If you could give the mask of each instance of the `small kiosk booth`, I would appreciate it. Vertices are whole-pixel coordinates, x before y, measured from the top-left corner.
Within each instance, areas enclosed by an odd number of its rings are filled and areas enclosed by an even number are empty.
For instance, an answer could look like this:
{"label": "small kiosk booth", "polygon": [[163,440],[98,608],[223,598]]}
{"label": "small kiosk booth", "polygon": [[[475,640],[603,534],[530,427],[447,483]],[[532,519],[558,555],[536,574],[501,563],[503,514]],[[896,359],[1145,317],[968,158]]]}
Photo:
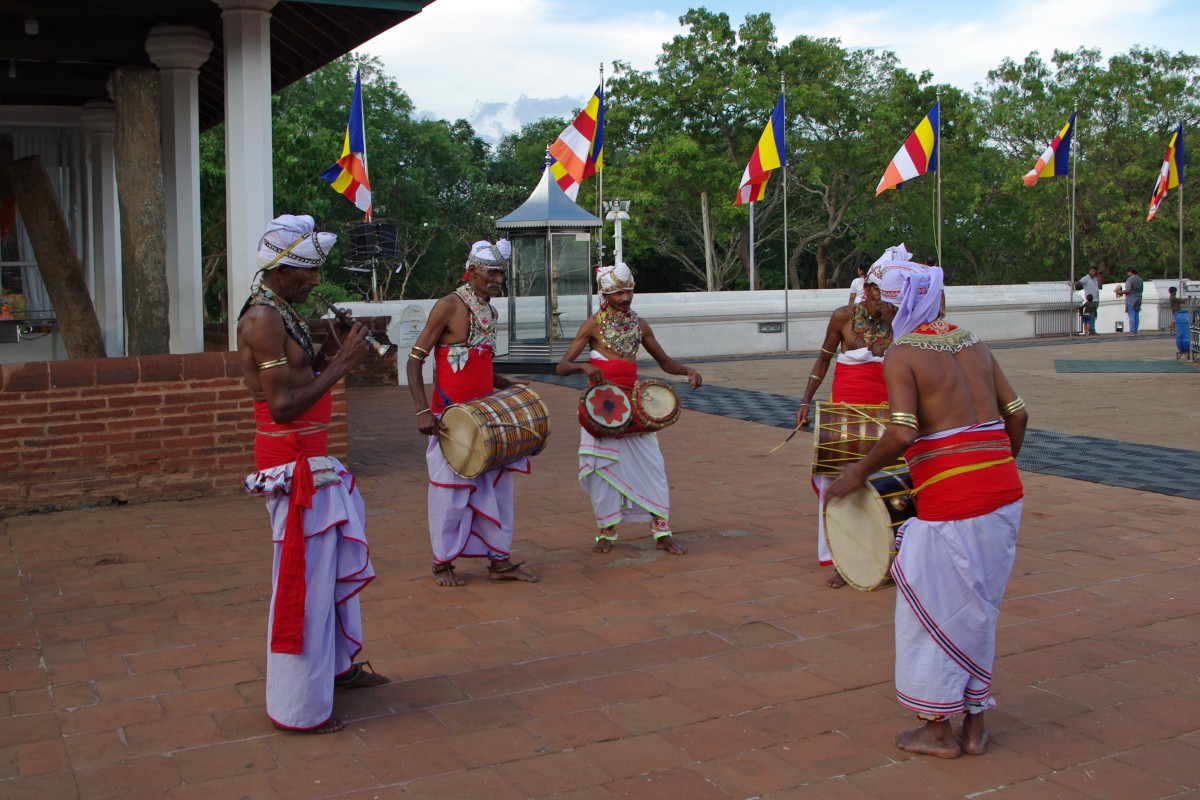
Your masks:
{"label": "small kiosk booth", "polygon": [[518,365],[525,372],[549,372],[565,352],[577,329],[592,314],[592,231],[602,226],[601,219],[579,207],[558,185],[547,165],[539,182],[524,204],[495,223],[497,229],[504,231],[512,246],[511,263],[508,278],[508,354],[500,360],[510,372]]}

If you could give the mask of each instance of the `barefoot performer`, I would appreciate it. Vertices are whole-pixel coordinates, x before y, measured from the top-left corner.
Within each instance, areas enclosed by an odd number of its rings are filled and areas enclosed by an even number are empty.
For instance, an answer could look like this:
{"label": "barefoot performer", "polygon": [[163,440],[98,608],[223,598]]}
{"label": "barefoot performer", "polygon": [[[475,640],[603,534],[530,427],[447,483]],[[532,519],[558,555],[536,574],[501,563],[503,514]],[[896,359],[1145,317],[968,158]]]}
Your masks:
{"label": "barefoot performer", "polygon": [[[897,534],[898,553],[890,572],[897,585],[895,683],[899,702],[916,712],[922,726],[896,736],[895,743],[902,750],[948,758],[985,752],[987,740],[983,713],[994,704],[991,687],[998,609],[1013,565],[1024,492],[1015,464],[1026,430],[1028,414],[988,348],[969,332],[939,319],[943,276],[939,267],[926,267],[923,272],[893,271],[884,275],[881,288],[896,337],[883,365],[891,409],[886,432],[863,459],[850,465],[825,494],[831,503],[857,489],[871,473],[904,454],[918,495],[917,516],[902,524]],[[947,716],[965,711],[961,742]]]}
{"label": "barefoot performer", "polygon": [[327,451],[332,389],[367,353],[366,329],[358,322],[331,321],[331,334],[317,353],[308,328],[295,309],[319,282],[319,269],[336,239],[335,234],[315,231],[313,217],[284,215],[272,221],[259,244],[260,279],[240,313],[237,330],[239,359],[247,388],[254,399],[256,472],[244,479],[248,491],[265,497],[272,526],[274,549],[266,674],[266,713],[279,729],[328,734],[345,726],[331,715],[334,689],[387,684],[388,679],[353,662],[363,640],[358,593],[374,578],[365,533],[365,507],[352,475]]}
{"label": "barefoot performer", "polygon": [[[514,530],[513,472],[530,473],[529,459],[522,459],[467,479],[455,473],[443,456],[437,436],[443,411],[451,404],[469,401],[515,384],[493,371],[497,313],[490,300],[501,295],[503,278],[509,263],[511,249],[507,239],[493,244],[486,241],[475,242],[468,256],[463,286],[435,303],[425,327],[410,352],[406,371],[419,431],[430,437],[426,453],[429,478],[428,516],[433,557],[433,574],[437,586],[456,587],[466,583],[454,575],[454,560],[459,557],[487,557],[489,579],[502,580],[538,581],[538,577],[509,559]],[[427,400],[421,367],[431,352],[435,360],[432,403]]]}
{"label": "barefoot performer", "polygon": [[[861,405],[881,405],[888,400],[882,369],[883,355],[892,342],[892,332],[884,314],[877,281],[871,281],[870,275],[877,274],[884,264],[908,264],[911,257],[902,244],[888,249],[873,266],[861,291],[858,302],[838,308],[830,317],[820,354],[808,379],[801,404],[796,413],[797,431],[812,422],[813,400],[826,375],[831,359],[837,355],[835,372],[831,392],[831,402]],[[822,514],[818,513],[818,559],[821,567],[833,566],[833,562],[825,534]],[[819,508],[823,503],[823,490],[832,482],[829,476],[815,475],[812,479],[813,489],[817,493]],[[847,584],[836,568],[825,584],[832,588],[839,588]]]}
{"label": "barefoot performer", "polygon": [[[589,495],[599,530],[592,550],[607,554],[618,537],[616,525],[623,520],[651,521],[651,533],[658,549],[681,555],[688,551],[673,538],[669,523],[669,490],[665,472],[665,464],[655,433],[640,433],[617,437],[597,438],[581,427],[579,481]],[[597,283],[601,299],[600,311],[585,321],[557,366],[558,375],[585,374],[591,384],[607,381],[629,390],[637,379],[636,355],[642,346],[668,374],[687,376],[692,391],[703,385],[700,373],[668,356],[656,339],[649,324],[630,309],[634,294],[634,280],[629,268],[623,263],[597,269]],[[589,347],[589,361],[574,362]]]}

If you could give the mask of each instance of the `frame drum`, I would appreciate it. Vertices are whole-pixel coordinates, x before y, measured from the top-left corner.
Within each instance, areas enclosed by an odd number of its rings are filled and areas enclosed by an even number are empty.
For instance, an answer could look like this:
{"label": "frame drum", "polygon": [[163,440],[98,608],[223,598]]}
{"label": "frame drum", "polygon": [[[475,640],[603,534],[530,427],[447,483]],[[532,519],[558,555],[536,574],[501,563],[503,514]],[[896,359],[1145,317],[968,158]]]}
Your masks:
{"label": "frame drum", "polygon": [[440,448],[447,462],[456,473],[467,478],[473,478],[487,471],[539,453],[547,443],[550,431],[548,410],[539,395],[528,386],[512,386],[489,395],[447,407],[442,416],[443,429],[438,432]]}
{"label": "frame drum", "polygon": [[823,510],[826,539],[836,568],[849,584],[862,591],[872,591],[890,584],[890,567],[896,553],[895,544],[896,527],[916,513],[908,468],[892,468],[874,474],[865,485],[845,497],[826,504]]}

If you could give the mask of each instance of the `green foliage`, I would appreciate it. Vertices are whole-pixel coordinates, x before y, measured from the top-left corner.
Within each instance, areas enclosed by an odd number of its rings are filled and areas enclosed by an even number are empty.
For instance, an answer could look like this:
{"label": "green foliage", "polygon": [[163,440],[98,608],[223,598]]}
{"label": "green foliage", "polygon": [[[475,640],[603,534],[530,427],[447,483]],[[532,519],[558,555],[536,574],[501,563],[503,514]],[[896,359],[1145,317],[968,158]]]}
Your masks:
{"label": "green foliage", "polygon": [[[1070,178],[1024,186],[1021,179],[1076,107],[1075,274],[1094,264],[1109,278],[1134,264],[1148,277],[1175,275],[1178,261],[1178,191],[1173,191],[1150,224],[1145,221],[1149,195],[1171,132],[1181,119],[1187,130],[1200,119],[1200,57],[1139,46],[1106,60],[1094,48],[1006,59],[972,92],[932,84],[928,74],[912,75],[888,52],[846,49],[835,39],[798,38],[780,44],[770,14],[750,14],[735,28],[728,15],[698,7],[680,17],[681,33],[663,45],[653,70],[640,71],[617,61],[607,85],[603,195],[632,199],[631,219],[623,226],[625,259],[638,273],[639,288],[653,292],[705,288],[707,243],[711,248],[713,278],[718,289],[749,287],[749,210],[731,204],[744,168],[784,84],[788,173],[772,175],[765,199],[755,204],[755,257],[759,287],[847,285],[857,263],[870,263],[885,247],[902,241],[921,259],[938,256],[935,172],[875,198],[878,179],[901,143],[934,103],[941,100],[941,261],[954,283],[1000,283],[1065,279],[1071,259]],[[495,236],[494,220],[521,205],[539,178],[547,148],[572,117],[539,119],[490,148],[465,121],[415,120],[410,99],[373,58],[361,62],[368,154],[376,216],[397,222],[401,255],[375,272],[381,297],[433,297],[445,292],[457,281],[470,242]],[[356,63],[346,56],[272,98],[276,213],[309,213],[328,231],[362,218],[356,209],[318,177],[340,153]],[[206,312],[215,319],[224,313],[224,133],[217,128],[200,137]],[[370,276],[344,270],[346,248],[338,248],[325,274],[331,301],[369,292]],[[1194,203],[1184,211],[1185,242],[1197,238],[1200,211]],[[585,180],[577,202],[595,210],[600,181]],[[783,248],[785,193],[788,243]],[[702,209],[708,203],[708,236]]]}

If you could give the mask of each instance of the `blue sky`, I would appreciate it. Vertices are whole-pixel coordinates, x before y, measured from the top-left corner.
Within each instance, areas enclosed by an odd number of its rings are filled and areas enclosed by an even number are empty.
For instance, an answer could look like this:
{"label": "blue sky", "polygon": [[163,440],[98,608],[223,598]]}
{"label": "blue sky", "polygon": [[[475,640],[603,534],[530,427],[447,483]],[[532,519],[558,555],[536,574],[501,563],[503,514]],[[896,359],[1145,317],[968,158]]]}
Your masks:
{"label": "blue sky", "polygon": [[1160,47],[1171,52],[1200,53],[1200,3],[1190,0],[1053,0],[885,2],[881,0],[716,0],[708,3],[667,0],[437,0],[416,17],[368,43],[360,51],[379,57],[422,114],[445,119],[465,118],[489,141],[543,116],[565,116],[581,106],[599,82],[599,67],[621,59],[637,69],[651,69],[663,43],[684,31],[677,20],[688,8],[700,6],[728,13],[736,29],[747,13],[770,12],[781,43],[800,35],[838,38],[844,47],[892,50],[910,72],[932,71],[935,81],[970,89],[1007,56],[1019,61],[1034,50],[1048,60],[1053,51],[1098,46],[1107,57],[1136,45]]}

